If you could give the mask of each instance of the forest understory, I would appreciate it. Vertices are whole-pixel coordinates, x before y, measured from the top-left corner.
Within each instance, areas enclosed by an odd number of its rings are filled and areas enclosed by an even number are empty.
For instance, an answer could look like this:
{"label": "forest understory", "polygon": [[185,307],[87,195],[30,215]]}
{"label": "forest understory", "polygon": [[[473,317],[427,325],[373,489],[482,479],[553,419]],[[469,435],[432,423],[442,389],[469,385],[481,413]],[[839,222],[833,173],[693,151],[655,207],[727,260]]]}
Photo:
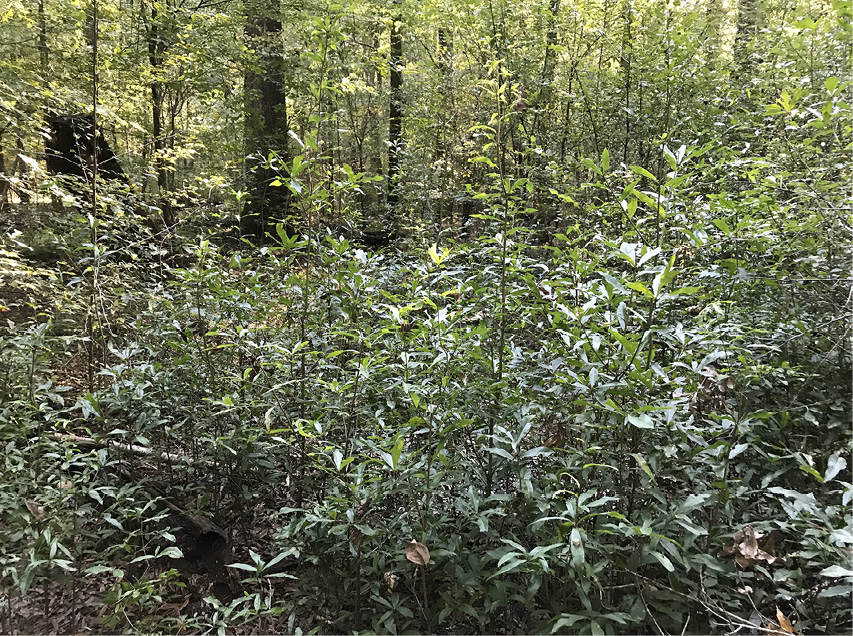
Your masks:
{"label": "forest understory", "polygon": [[311,633],[834,634],[853,630],[853,533],[851,529],[851,141],[851,3],[784,0],[392,2],[354,5],[276,0],[98,0],[88,3],[14,1],[0,13],[0,633],[307,634]]}

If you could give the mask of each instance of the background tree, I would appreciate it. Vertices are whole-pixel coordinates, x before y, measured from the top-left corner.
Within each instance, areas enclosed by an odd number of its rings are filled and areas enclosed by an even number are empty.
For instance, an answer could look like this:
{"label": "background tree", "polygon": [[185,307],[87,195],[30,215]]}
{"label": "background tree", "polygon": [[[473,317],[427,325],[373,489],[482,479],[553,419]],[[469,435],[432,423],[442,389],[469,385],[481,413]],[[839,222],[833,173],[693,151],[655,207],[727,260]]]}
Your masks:
{"label": "background tree", "polygon": [[288,213],[288,189],[271,186],[281,168],[286,169],[289,162],[288,147],[288,125],[283,56],[281,52],[281,6],[277,0],[260,0],[246,4],[246,18],[245,37],[250,53],[246,60],[246,69],[244,77],[245,111],[246,166],[248,184],[248,199],[241,213],[241,234],[263,244],[264,234],[274,223],[283,221]]}

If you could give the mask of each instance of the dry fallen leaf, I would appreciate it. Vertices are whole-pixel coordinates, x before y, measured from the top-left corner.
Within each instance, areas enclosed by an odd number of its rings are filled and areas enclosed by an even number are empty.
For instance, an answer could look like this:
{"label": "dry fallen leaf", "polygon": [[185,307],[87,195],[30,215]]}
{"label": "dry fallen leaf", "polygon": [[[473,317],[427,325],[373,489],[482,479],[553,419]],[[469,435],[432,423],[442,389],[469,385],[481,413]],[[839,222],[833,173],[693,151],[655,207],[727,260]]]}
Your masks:
{"label": "dry fallen leaf", "polygon": [[405,550],[406,558],[410,561],[418,565],[424,566],[428,564],[430,559],[429,550],[422,544],[414,540],[412,540]]}
{"label": "dry fallen leaf", "polygon": [[779,608],[777,606],[776,610],[777,620],[779,621],[780,629],[784,632],[791,634],[795,634],[795,632],[792,625]]}
{"label": "dry fallen leaf", "polygon": [[389,571],[384,573],[383,578],[383,583],[387,586],[389,590],[394,590],[399,582],[399,577],[395,574]]}
{"label": "dry fallen leaf", "polygon": [[43,517],[44,513],[43,509],[34,501],[26,500],[25,504],[30,513],[37,519]]}
{"label": "dry fallen leaf", "polygon": [[791,635],[798,636],[802,636],[802,632],[796,632],[790,622],[783,613],[777,606],[776,609],[776,616],[779,623],[778,627],[771,620],[766,627],[770,636],[787,636]]}
{"label": "dry fallen leaf", "polygon": [[760,538],[752,526],[747,525],[735,533],[731,543],[720,552],[718,556],[734,556],[734,560],[741,568],[746,569],[761,561],[765,561],[769,565],[773,564],[778,558],[771,553],[775,548],[772,534],[763,537],[764,547],[769,548],[770,552],[760,547],[759,542]]}
{"label": "dry fallen leaf", "polygon": [[559,428],[556,432],[545,440],[544,445],[549,448],[554,448],[562,446],[565,438],[563,428]]}

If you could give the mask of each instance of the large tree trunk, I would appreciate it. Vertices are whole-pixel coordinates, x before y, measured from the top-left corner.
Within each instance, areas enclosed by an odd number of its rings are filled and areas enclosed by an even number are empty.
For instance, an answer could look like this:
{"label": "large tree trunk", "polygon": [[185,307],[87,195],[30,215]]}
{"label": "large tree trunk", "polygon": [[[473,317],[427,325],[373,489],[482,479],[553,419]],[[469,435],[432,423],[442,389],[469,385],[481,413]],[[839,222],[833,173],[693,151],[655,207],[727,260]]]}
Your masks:
{"label": "large tree trunk", "polygon": [[289,205],[289,190],[283,186],[276,187],[271,184],[289,164],[288,143],[288,128],[283,61],[280,42],[281,26],[279,0],[258,0],[247,4],[245,34],[247,48],[255,51],[257,59],[248,62],[244,77],[246,169],[248,177],[248,200],[242,212],[240,222],[241,236],[249,238],[258,244],[263,244],[265,233],[287,217]]}
{"label": "large tree trunk", "polygon": [[403,80],[402,71],[402,16],[398,14],[394,19],[391,29],[390,38],[390,94],[389,117],[389,142],[388,187],[387,204],[389,209],[396,212],[399,195],[399,173],[401,164],[403,140],[402,133],[403,102],[402,89]]}

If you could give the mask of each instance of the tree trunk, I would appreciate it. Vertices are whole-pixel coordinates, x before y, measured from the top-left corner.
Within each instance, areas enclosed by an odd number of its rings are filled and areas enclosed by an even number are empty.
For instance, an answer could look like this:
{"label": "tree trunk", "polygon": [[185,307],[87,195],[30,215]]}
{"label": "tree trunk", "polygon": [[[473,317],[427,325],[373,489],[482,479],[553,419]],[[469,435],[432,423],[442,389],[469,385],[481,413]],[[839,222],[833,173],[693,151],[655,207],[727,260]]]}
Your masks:
{"label": "tree trunk", "polygon": [[632,118],[630,105],[631,79],[631,69],[633,42],[631,26],[632,24],[632,11],[631,0],[626,0],[624,12],[625,28],[622,41],[622,50],[620,62],[622,67],[624,79],[624,105],[625,133],[623,143],[623,160],[627,166],[629,163],[629,142],[631,135],[631,122]]}
{"label": "tree trunk", "polygon": [[[551,121],[547,113],[552,99],[554,77],[556,66],[556,53],[554,49],[557,43],[557,22],[560,6],[560,0],[553,0],[550,7],[550,15],[548,21],[548,29],[546,37],[543,65],[539,85],[539,94],[535,104],[536,108],[530,132],[538,138],[543,138]],[[538,130],[542,114],[546,114],[542,131]]]}
{"label": "tree trunk", "polygon": [[389,150],[387,207],[396,212],[399,196],[399,173],[401,164],[403,140],[402,133],[403,102],[402,89],[403,79],[402,72],[402,15],[395,15],[390,35],[390,94],[389,117]]}
{"label": "tree trunk", "polygon": [[38,0],[38,44],[40,69],[43,73],[47,71],[48,62],[47,33],[44,0]]}
{"label": "tree trunk", "polygon": [[735,77],[742,76],[746,71],[749,64],[749,45],[754,35],[755,23],[755,0],[738,0],[737,8],[738,10],[737,16],[734,52]]}
{"label": "tree trunk", "polygon": [[8,195],[10,183],[5,173],[5,160],[3,151],[2,136],[2,131],[0,131],[0,212],[2,212],[8,203]]}
{"label": "tree trunk", "polygon": [[438,28],[438,48],[437,65],[441,78],[441,84],[440,88],[442,113],[439,115],[441,124],[436,139],[436,148],[434,152],[433,163],[442,162],[441,168],[440,199],[438,206],[436,223],[437,227],[438,237],[443,229],[445,215],[452,224],[453,216],[453,203],[454,197],[450,197],[451,153],[451,140],[448,133],[455,130],[454,120],[453,95],[449,77],[451,69],[453,44],[452,33],[444,28]]}
{"label": "tree trunk", "polygon": [[[279,0],[258,0],[247,5],[245,33],[247,48],[255,52],[257,59],[248,61],[244,77],[246,169],[248,181],[248,200],[241,214],[240,225],[241,236],[249,238],[259,245],[263,244],[266,231],[274,227],[275,223],[286,221],[289,205],[289,190],[283,186],[271,186],[272,182],[287,168],[290,161],[288,151],[288,127],[283,62],[279,40],[282,29]],[[288,223],[288,233],[294,231]]]}
{"label": "tree trunk", "polygon": [[160,204],[164,222],[168,227],[175,223],[174,212],[170,201],[168,171],[165,155],[166,141],[164,137],[163,114],[163,108],[165,96],[165,87],[160,78],[164,61],[163,57],[167,47],[165,39],[158,22],[159,16],[156,6],[152,4],[150,10],[150,21],[147,31],[149,61],[152,71],[153,78],[150,85],[151,93],[151,105],[153,140]]}
{"label": "tree trunk", "polygon": [[16,138],[16,146],[18,154],[15,159],[13,171],[19,176],[19,186],[17,190],[19,199],[21,203],[31,203],[31,186],[30,169],[26,163],[19,156],[25,154],[25,149],[23,139],[19,134]]}

